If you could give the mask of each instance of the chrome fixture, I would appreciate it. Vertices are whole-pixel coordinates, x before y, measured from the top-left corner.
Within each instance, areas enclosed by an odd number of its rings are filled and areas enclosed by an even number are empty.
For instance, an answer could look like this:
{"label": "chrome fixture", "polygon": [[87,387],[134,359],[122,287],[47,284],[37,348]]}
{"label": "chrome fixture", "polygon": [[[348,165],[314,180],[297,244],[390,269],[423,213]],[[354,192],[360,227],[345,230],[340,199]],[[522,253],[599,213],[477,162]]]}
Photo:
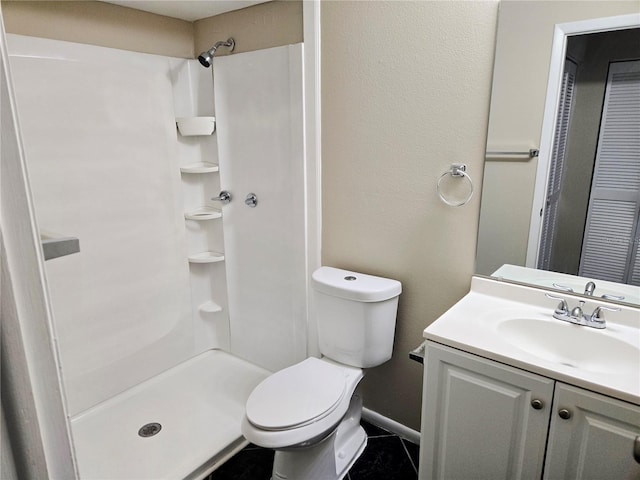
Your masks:
{"label": "chrome fixture", "polygon": [[602,324],[601,328],[605,328],[605,323],[603,310],[610,311],[619,311],[621,308],[613,307],[601,306],[597,306],[592,313],[590,317],[590,322],[598,324]]}
{"label": "chrome fixture", "polygon": [[[467,167],[466,164],[459,164],[455,163],[451,164],[451,168],[440,175],[437,181],[436,190],[440,199],[446,204],[450,206],[457,207],[467,204],[472,198],[474,191],[473,181],[466,171]],[[441,184],[444,178],[449,176],[456,178],[460,178],[467,181],[469,189],[469,192],[465,199],[460,201],[453,201],[448,199],[443,193]]]}
{"label": "chrome fixture", "polygon": [[585,302],[580,300],[577,306],[570,310],[568,306],[567,302],[564,298],[546,293],[545,296],[552,299],[559,300],[560,302],[554,311],[553,316],[556,319],[568,322],[573,324],[590,327],[598,329],[602,329],[606,328],[603,311],[619,311],[621,308],[604,306],[596,306],[590,317],[584,314],[583,307]]}
{"label": "chrome fixture", "polygon": [[146,438],[154,436],[160,432],[162,428],[161,424],[156,422],[152,422],[144,425],[139,429],[138,434],[141,437]]}
{"label": "chrome fixture", "polygon": [[232,198],[232,196],[229,191],[225,191],[224,190],[220,192],[219,196],[211,198],[212,199],[210,200],[219,201],[223,204],[227,204],[231,202]]}
{"label": "chrome fixture", "polygon": [[556,308],[554,312],[554,318],[558,318],[558,316],[562,316],[570,314],[569,313],[569,308],[567,303],[565,299],[561,297],[552,295],[547,293],[545,296],[552,299],[560,300],[560,302]]}
{"label": "chrome fixture", "polygon": [[601,297],[601,298],[611,300],[621,301],[625,299],[625,297],[624,296],[609,294],[603,294]]}
{"label": "chrome fixture", "polygon": [[[594,282],[590,281],[585,286],[584,295],[593,296],[596,286]],[[600,296],[602,299],[609,300],[621,301],[626,298],[623,296],[611,294],[604,294]],[[572,293],[574,292],[573,288],[557,283],[553,283],[552,286],[557,289]]]}
{"label": "chrome fixture", "polygon": [[510,157],[520,157],[535,158],[539,156],[539,149],[531,148],[527,151],[487,151],[485,155],[488,157],[495,157],[499,158]]}
{"label": "chrome fixture", "polygon": [[585,286],[584,294],[587,295],[592,296],[595,290],[596,286],[594,282],[590,281]]}
{"label": "chrome fixture", "polygon": [[257,196],[253,193],[249,193],[246,198],[245,200],[245,204],[251,208],[255,208],[258,204],[258,200]]}
{"label": "chrome fixture", "polygon": [[233,38],[229,38],[226,42],[222,41],[216,42],[212,48],[207,51],[201,53],[198,57],[200,64],[206,68],[210,67],[212,63],[214,57],[218,48],[222,47],[222,46],[230,48],[230,52],[234,51],[235,46],[235,42]]}
{"label": "chrome fixture", "polygon": [[573,292],[573,289],[570,287],[555,283],[552,283],[553,287],[567,292]]}

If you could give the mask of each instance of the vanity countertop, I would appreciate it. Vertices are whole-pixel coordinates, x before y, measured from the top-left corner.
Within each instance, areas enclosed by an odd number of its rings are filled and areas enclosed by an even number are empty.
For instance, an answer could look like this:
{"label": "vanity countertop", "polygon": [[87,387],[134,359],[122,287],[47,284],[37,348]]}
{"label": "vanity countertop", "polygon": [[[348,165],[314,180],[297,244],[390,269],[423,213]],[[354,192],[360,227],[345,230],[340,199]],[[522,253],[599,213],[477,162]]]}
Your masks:
{"label": "vanity countertop", "polygon": [[[462,299],[424,330],[423,336],[427,339],[570,384],[640,405],[640,308],[610,304],[601,299],[587,300],[583,308],[588,316],[598,304],[621,309],[605,313],[606,329],[599,329],[576,325],[553,318],[553,312],[559,302],[545,297],[546,290],[527,286],[511,284],[488,278],[473,277],[471,291]],[[566,299],[571,309],[586,298],[551,292]]]}

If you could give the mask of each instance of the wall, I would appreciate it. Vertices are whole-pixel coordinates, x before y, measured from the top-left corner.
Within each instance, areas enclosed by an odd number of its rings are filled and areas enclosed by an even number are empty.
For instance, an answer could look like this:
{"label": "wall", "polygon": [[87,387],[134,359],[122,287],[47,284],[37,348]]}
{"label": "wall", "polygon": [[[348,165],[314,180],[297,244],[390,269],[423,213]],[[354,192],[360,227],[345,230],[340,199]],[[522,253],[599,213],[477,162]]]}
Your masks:
{"label": "wall", "polygon": [[[1,401],[6,430],[2,432],[2,440],[10,443],[14,461],[15,472],[19,478],[75,478],[75,468],[63,392],[59,358],[54,348],[54,335],[51,306],[47,298],[42,259],[21,137],[18,125],[3,25],[0,13],[0,150],[0,295],[2,299],[0,305]],[[3,467],[0,475],[12,474]],[[7,450],[2,447],[3,458]]]}
{"label": "wall", "polygon": [[[500,5],[499,22],[496,47],[496,66],[493,79],[490,120],[487,145],[490,150],[539,147],[549,70],[549,64],[553,34],[555,24],[609,16],[637,13],[640,9],[640,1],[535,1],[503,0]],[[505,262],[523,266],[525,262],[537,162],[533,161],[490,161],[486,163],[478,246],[478,272],[488,275]]]}
{"label": "wall", "polygon": [[[194,39],[196,55],[209,49],[218,41],[233,37],[236,42],[234,53],[239,53],[278,46],[299,43],[303,41],[302,17],[302,1],[273,1],[199,20],[194,23]],[[229,53],[225,49],[221,49],[217,55],[225,55]]]}
{"label": "wall", "polygon": [[419,431],[422,376],[422,366],[408,359],[408,351],[422,343],[422,330],[468,292],[474,265],[479,199],[477,194],[466,207],[454,208],[441,203],[436,192],[437,178],[455,162],[465,162],[478,193],[481,186],[498,5],[494,2],[322,2],[322,36],[323,264],[399,279],[402,283],[393,359],[367,373],[361,385],[365,406]]}
{"label": "wall", "polygon": [[[232,193],[232,201],[223,207],[224,245],[229,308],[232,320],[230,327],[231,353],[271,371],[281,370],[306,358],[307,316],[307,242],[304,138],[302,70],[303,66],[302,45],[298,44],[221,57],[214,60],[217,131],[221,186]],[[248,208],[243,200],[251,192],[258,197],[256,208]]]}
{"label": "wall", "polygon": [[21,36],[8,36],[14,87],[34,204],[40,231],[79,237],[81,252],[45,262],[49,293],[54,312],[56,340],[61,358],[68,409],[72,416],[195,355],[196,321],[192,317],[185,225],[173,98],[190,96],[187,86],[178,92],[178,73],[186,67],[186,60]]}
{"label": "wall", "polygon": [[[127,50],[185,58],[193,58],[201,52],[209,49],[217,41],[233,36],[237,42],[234,52],[238,53],[303,42],[302,15],[302,1],[282,1],[278,0],[199,20],[194,23],[106,3],[94,1],[13,1],[2,0],[2,4],[6,33],[12,33],[117,48]],[[217,55],[227,55],[226,51],[222,48]]]}
{"label": "wall", "polygon": [[96,1],[2,1],[2,6],[6,32],[11,33],[117,48],[127,50],[185,58],[193,58],[193,23]]}

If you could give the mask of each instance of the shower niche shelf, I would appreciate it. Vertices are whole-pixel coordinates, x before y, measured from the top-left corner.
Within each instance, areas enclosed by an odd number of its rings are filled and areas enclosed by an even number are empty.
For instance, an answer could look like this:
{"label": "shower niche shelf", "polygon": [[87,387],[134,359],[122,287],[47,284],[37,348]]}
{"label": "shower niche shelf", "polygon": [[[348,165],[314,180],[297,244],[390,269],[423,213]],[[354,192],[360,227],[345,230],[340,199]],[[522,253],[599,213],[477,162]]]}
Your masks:
{"label": "shower niche shelf", "polygon": [[207,301],[199,306],[199,311],[205,313],[215,313],[220,312],[222,311],[222,307],[216,303],[212,301]]}
{"label": "shower niche shelf", "polygon": [[223,217],[221,210],[210,206],[204,206],[188,212],[184,214],[185,218],[190,220],[201,221],[214,219]]}
{"label": "shower niche shelf", "polygon": [[216,121],[214,116],[202,116],[200,117],[184,117],[176,118],[176,123],[178,130],[182,136],[205,136],[212,135],[215,130]]}
{"label": "shower niche shelf", "polygon": [[224,261],[224,254],[219,252],[213,251],[207,251],[189,256],[188,259],[190,263],[213,263],[220,262]]}
{"label": "shower niche shelf", "polygon": [[180,167],[180,171],[183,173],[189,173],[193,174],[204,173],[213,173],[219,171],[219,166],[216,164],[208,162],[199,162],[191,164]]}

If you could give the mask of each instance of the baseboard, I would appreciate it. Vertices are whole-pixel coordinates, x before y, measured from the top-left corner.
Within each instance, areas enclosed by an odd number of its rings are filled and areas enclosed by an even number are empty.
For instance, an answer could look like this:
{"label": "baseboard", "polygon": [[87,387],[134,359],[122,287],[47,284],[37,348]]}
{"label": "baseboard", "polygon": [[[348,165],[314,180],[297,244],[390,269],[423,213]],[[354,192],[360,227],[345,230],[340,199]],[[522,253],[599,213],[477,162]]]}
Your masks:
{"label": "baseboard", "polygon": [[362,415],[363,419],[372,424],[382,428],[403,438],[411,442],[420,445],[420,432],[412,429],[398,422],[380,414],[365,407],[362,408]]}

